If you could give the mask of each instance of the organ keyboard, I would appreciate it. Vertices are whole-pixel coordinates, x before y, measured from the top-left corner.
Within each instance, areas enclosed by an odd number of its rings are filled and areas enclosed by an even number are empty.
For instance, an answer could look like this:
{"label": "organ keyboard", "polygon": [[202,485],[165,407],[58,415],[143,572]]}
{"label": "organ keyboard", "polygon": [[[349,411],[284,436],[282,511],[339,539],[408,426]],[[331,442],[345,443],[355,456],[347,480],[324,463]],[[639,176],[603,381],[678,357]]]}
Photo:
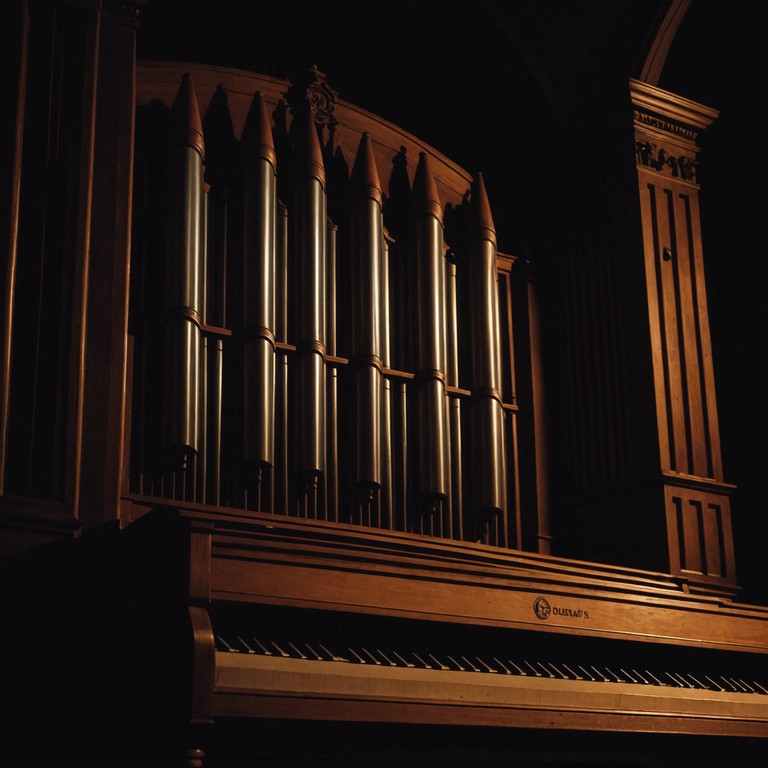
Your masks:
{"label": "organ keyboard", "polygon": [[214,610],[215,652],[213,707],[216,714],[344,719],[344,710],[364,719],[390,719],[389,708],[414,721],[461,722],[474,718],[485,724],[547,725],[560,728],[581,727],[586,723],[597,729],[623,728],[654,731],[723,732],[742,734],[765,733],[768,720],[768,676],[735,655],[716,656],[705,651],[610,643],[597,638],[538,637],[532,632],[437,625],[432,623],[273,608],[256,612],[249,621],[241,615],[235,620],[221,609]]}

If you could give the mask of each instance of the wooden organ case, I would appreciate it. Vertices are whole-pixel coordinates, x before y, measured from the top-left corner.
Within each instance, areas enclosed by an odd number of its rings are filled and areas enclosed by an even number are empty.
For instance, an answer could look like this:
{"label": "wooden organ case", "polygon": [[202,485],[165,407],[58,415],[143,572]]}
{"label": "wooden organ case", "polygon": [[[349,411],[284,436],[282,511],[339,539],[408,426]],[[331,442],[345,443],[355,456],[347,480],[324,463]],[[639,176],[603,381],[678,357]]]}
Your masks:
{"label": "wooden organ case", "polygon": [[[154,63],[139,66],[132,300],[130,469],[124,486],[123,517],[141,547],[163,530],[169,546],[186,551],[182,592],[193,637],[189,720],[201,726],[230,718],[416,723],[757,736],[768,734],[768,681],[751,666],[766,647],[764,613],[722,600],[733,585],[726,502],[714,528],[707,522],[696,542],[720,531],[718,578],[699,577],[697,597],[680,588],[674,550],[670,575],[550,558],[547,501],[537,496],[546,467],[526,477],[519,472],[519,451],[542,457],[533,398],[518,404],[516,391],[535,391],[536,350],[529,345],[537,324],[524,264],[498,252],[485,185],[412,136],[338,99],[318,70],[294,84],[237,71]],[[204,754],[194,749],[186,756],[192,765]]]}
{"label": "wooden organ case", "polygon": [[[553,556],[545,441],[536,301],[525,261],[499,252],[485,184],[409,133],[340,99],[316,68],[294,83],[241,71],[197,65],[135,61],[135,25],[142,2],[78,3],[24,3],[12,19],[21,28],[13,151],[9,257],[3,296],[0,420],[0,511],[6,529],[21,532],[17,549],[57,540],[4,570],[4,597],[18,614],[10,654],[19,706],[50,725],[51,748],[34,725],[23,729],[30,765],[55,764],[148,764],[228,765],[226,738],[264,723],[395,724],[423,727],[456,726],[561,734],[609,732],[735,737],[752,742],[768,739],[768,612],[737,603],[727,486],[720,463],[698,226],[695,134],[715,116],[710,110],[633,81],[636,151],[653,391],[654,466],[649,517],[638,521],[669,559],[652,571]],[[27,72],[27,61],[55,56],[60,70]],[[34,117],[50,127],[45,147]]]}

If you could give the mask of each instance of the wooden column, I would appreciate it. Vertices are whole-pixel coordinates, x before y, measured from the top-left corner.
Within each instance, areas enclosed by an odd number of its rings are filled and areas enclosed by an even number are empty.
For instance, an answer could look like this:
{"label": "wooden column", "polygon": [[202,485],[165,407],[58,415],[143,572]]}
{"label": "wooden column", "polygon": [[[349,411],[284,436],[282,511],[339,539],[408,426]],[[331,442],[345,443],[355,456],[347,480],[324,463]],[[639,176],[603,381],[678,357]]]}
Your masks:
{"label": "wooden column", "polygon": [[671,572],[683,579],[691,590],[720,593],[733,591],[736,587],[729,497],[733,487],[724,482],[721,455],[701,240],[696,136],[718,116],[716,111],[634,79],[630,83],[633,107],[636,157],[643,235],[643,245],[660,469],[664,495]]}
{"label": "wooden column", "polygon": [[9,75],[18,81],[12,167],[7,175],[11,185],[9,231],[2,234],[10,247],[8,270],[4,285],[0,410],[0,462],[8,495],[45,500],[56,513],[40,509],[33,513],[75,527],[77,519],[88,525],[118,518],[124,449],[124,420],[127,361],[128,271],[130,241],[135,85],[135,40],[140,0],[91,2],[30,0],[11,14],[12,30],[19,20],[20,43],[10,49],[19,60]]}
{"label": "wooden column", "polygon": [[77,514],[87,524],[117,518],[123,463],[123,441],[127,351],[128,288],[132,191],[135,83],[135,38],[140,2],[104,2],[94,12],[97,31],[94,54],[95,78],[92,111],[94,130],[89,148],[92,157],[88,182],[90,209],[86,221],[79,258],[83,260],[86,301],[83,307],[84,331],[81,374],[78,389],[82,394],[82,439],[78,471],[73,481],[79,487]]}

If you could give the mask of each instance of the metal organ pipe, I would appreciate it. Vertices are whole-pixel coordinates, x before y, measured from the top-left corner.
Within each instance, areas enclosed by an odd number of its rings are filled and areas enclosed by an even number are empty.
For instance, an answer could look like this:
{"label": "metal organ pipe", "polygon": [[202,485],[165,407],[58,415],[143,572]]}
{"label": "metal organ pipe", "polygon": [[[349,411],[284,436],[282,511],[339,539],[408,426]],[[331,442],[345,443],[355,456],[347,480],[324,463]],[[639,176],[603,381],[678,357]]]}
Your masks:
{"label": "metal organ pipe", "polygon": [[446,354],[445,345],[445,322],[443,236],[442,209],[427,154],[421,152],[413,187],[414,221],[414,255],[415,259],[418,324],[417,353],[417,374],[418,440],[418,493],[433,508],[449,496],[448,459],[447,453],[448,433],[446,414],[445,385]]}
{"label": "metal organ pipe", "polygon": [[207,214],[204,329],[205,375],[205,441],[201,438],[201,448],[205,445],[204,470],[198,474],[205,485],[198,495],[201,501],[215,505],[221,504],[223,390],[224,378],[224,340],[230,333],[227,329],[227,272],[230,205],[230,191],[233,181],[235,140],[225,89],[219,84],[210,102],[203,126],[207,138],[205,172],[205,180],[210,185],[206,190]]}
{"label": "metal organ pipe", "polygon": [[[504,443],[504,421],[502,400],[500,329],[497,284],[496,245],[495,229],[482,176],[478,174],[472,186],[472,240],[469,269],[472,362],[471,447],[473,471],[473,497],[476,511],[481,515],[498,514],[505,530],[503,517],[506,509],[506,475]],[[507,542],[499,541],[502,546]]]}
{"label": "metal organ pipe", "polygon": [[287,343],[288,339],[288,211],[286,206],[278,202],[277,226],[276,277],[276,337],[279,342]]}
{"label": "metal organ pipe", "polygon": [[[385,376],[383,382],[381,421],[381,462],[384,514],[388,528],[394,528],[393,503],[394,485],[393,481],[392,410],[392,381]],[[391,321],[390,298],[389,244],[392,239],[384,228],[382,234],[381,295],[381,348],[382,364],[384,368],[391,368]]]}
{"label": "metal organ pipe", "polygon": [[261,483],[261,470],[274,467],[275,398],[276,266],[276,155],[267,108],[261,93],[256,92],[245,124],[241,141],[244,164],[244,284],[243,313],[245,337],[244,356],[244,422],[246,462],[257,469],[257,482]]}
{"label": "metal organ pipe", "polygon": [[[338,483],[339,474],[338,457],[338,365],[329,365],[327,369],[327,405],[326,422],[327,426],[326,493],[327,504],[326,519],[336,521],[338,517],[339,494]],[[337,355],[336,330],[337,295],[336,290],[336,244],[338,228],[328,218],[327,228],[327,353],[331,356]]]}
{"label": "metal organ pipe", "polygon": [[[275,510],[287,514],[289,507],[288,474],[289,430],[288,423],[288,357],[284,350],[277,358],[276,386],[277,413],[275,442],[278,459],[278,475],[276,479],[276,499]],[[276,284],[276,336],[278,342],[287,343],[288,337],[288,210],[282,203],[278,203],[277,235]]]}
{"label": "metal organ pipe", "polygon": [[190,461],[199,450],[201,382],[202,247],[203,173],[204,149],[203,131],[198,104],[190,76],[184,75],[172,111],[172,129],[168,171],[168,249],[166,265],[165,310],[164,445],[173,469],[188,469]]}
{"label": "metal organ pipe", "polygon": [[[453,396],[449,398],[449,414],[448,418],[450,431],[451,523],[443,533],[446,537],[462,538],[463,531],[462,512],[462,501],[463,485],[462,468],[461,401],[459,397]],[[446,293],[447,363],[447,385],[459,388],[458,318],[457,268],[454,254],[448,252],[445,257],[447,274]]]}
{"label": "metal organ pipe", "polygon": [[317,495],[320,491],[319,482],[325,471],[326,430],[325,413],[326,299],[326,217],[325,173],[318,136],[312,116],[307,107],[307,113],[297,119],[295,155],[296,159],[294,201],[296,314],[295,335],[297,342],[298,407],[297,411],[299,430],[297,436],[296,467],[314,501],[310,499],[316,513],[320,501]]}
{"label": "metal organ pipe", "polygon": [[208,407],[209,363],[215,359],[214,352],[211,348],[212,342],[203,329],[208,322],[209,305],[207,292],[208,284],[207,276],[208,272],[208,200],[210,189],[208,183],[204,182],[201,206],[201,301],[200,309],[201,327],[200,397],[198,420],[198,451],[197,458],[195,500],[205,500],[207,492],[208,440]]}
{"label": "metal organ pipe", "polygon": [[371,142],[368,135],[364,133],[361,140],[352,173],[353,203],[351,219],[351,249],[353,292],[352,352],[355,369],[356,410],[355,475],[358,491],[363,502],[373,502],[375,491],[381,487],[381,396],[382,390],[381,305],[382,256],[383,236],[382,193]]}

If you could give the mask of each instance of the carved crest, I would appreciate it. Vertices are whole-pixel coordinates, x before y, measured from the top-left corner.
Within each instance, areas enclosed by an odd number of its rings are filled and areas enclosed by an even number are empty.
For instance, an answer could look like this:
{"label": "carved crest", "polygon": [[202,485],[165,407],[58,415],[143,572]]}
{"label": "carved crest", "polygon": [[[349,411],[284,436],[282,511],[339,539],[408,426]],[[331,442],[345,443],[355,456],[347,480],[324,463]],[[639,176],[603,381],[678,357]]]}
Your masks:
{"label": "carved crest", "polygon": [[293,78],[291,87],[286,96],[292,111],[295,115],[305,104],[308,104],[314,120],[318,126],[332,128],[336,126],[335,109],[337,94],[327,83],[325,73],[321,72],[316,65],[312,65],[303,75]]}

